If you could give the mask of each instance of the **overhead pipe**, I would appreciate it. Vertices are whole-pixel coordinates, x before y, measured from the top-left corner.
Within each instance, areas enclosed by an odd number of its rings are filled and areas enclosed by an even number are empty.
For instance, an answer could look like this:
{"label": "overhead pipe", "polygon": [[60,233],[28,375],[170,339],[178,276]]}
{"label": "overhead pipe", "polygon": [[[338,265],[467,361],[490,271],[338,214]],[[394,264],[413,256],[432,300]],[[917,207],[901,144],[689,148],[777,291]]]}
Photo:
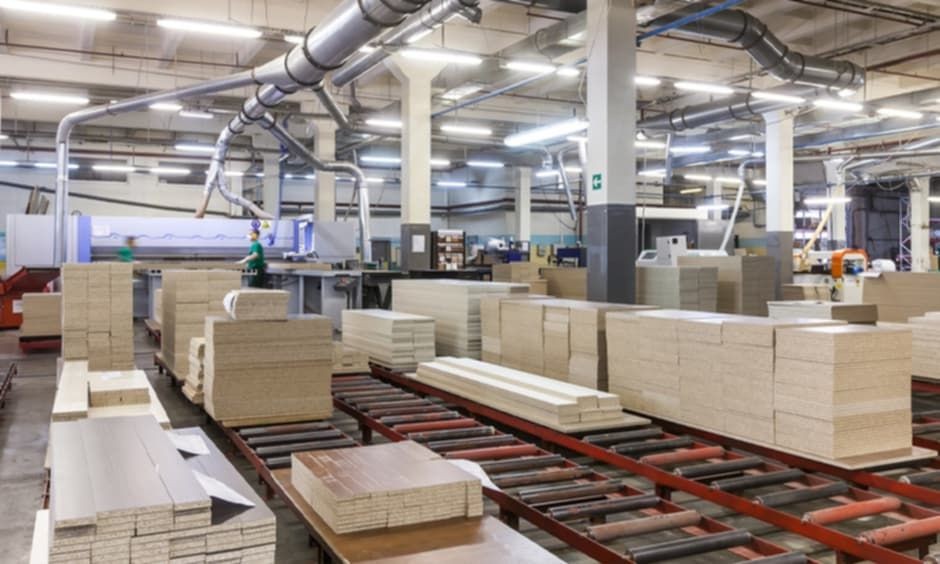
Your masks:
{"label": "overhead pipe", "polygon": [[726,250],[729,243],[740,207],[745,187],[752,189],[751,181],[747,174],[747,167],[751,164],[759,162],[763,162],[763,159],[746,159],[739,165],[738,170],[739,185],[731,215],[722,240],[718,250]]}
{"label": "overhead pipe", "polygon": [[362,256],[363,262],[371,262],[371,248],[370,211],[368,189],[364,171],[353,163],[349,162],[327,162],[323,161],[313,154],[269,113],[265,113],[258,121],[260,126],[270,132],[272,136],[288,149],[290,153],[305,160],[317,170],[328,172],[341,172],[349,174],[354,177],[354,196],[358,193],[360,203],[358,210]]}
{"label": "overhead pipe", "polygon": [[744,2],[744,0],[726,0],[725,2],[698,12],[687,14],[676,19],[657,28],[641,34],[636,38],[638,44],[646,39],[664,34],[672,30],[695,22],[718,12],[731,8]]}
{"label": "overhead pipe", "polygon": [[[736,97],[729,101],[725,100],[705,103],[680,108],[659,116],[638,121],[636,127],[642,130],[655,130],[680,131],[699,128],[730,120],[742,120],[760,116],[765,113],[790,108],[800,104],[796,102],[755,98],[752,94],[747,94]],[[815,96],[816,90],[804,90],[797,92],[793,91],[786,93],[793,96]]]}
{"label": "overhead pipe", "polygon": [[425,4],[425,0],[346,0],[326,16],[323,22],[308,32],[303,42],[285,54],[253,70],[256,81],[260,84],[254,96],[245,101],[239,114],[234,117],[220,134],[216,143],[205,185],[203,202],[196,211],[196,217],[203,217],[213,191],[217,187],[227,201],[246,206],[255,216],[270,218],[269,214],[243,198],[229,193],[225,186],[224,173],[224,162],[233,139],[244,132],[246,127],[260,120],[269,109],[275,107],[287,96],[305,87],[311,87],[321,82],[326,73],[338,68],[363,45],[378,36],[384,29],[396,26]]}
{"label": "overhead pipe", "polygon": [[570,218],[571,216],[572,221],[577,221],[577,213],[572,191],[565,167],[564,163],[566,155],[571,147],[566,147],[559,150],[555,157],[556,165],[562,182],[567,202]]}

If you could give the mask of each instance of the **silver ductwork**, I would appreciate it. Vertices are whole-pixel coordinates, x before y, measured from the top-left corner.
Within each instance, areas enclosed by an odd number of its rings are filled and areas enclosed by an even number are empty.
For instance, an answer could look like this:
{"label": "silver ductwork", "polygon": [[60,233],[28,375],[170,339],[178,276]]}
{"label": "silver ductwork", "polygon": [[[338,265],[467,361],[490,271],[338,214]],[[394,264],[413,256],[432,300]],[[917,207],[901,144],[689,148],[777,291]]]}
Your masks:
{"label": "silver ductwork", "polygon": [[[728,100],[718,101],[695,105],[677,109],[656,117],[640,120],[636,126],[638,130],[653,130],[680,131],[699,128],[730,120],[740,120],[753,118],[765,113],[795,106],[795,102],[754,98],[751,93]],[[786,93],[795,96],[813,95],[806,92],[791,92]]]}
{"label": "silver ductwork", "polygon": [[213,191],[216,187],[228,201],[245,206],[257,217],[271,218],[271,216],[250,202],[228,192],[225,187],[224,162],[233,139],[244,132],[245,128],[261,119],[268,110],[276,106],[287,96],[302,88],[319,84],[327,73],[342,66],[351,55],[386,29],[400,24],[407,17],[425,4],[425,0],[346,0],[326,16],[323,22],[307,33],[304,41],[285,54],[253,70],[255,79],[260,85],[255,94],[243,104],[242,109],[219,135],[205,185],[203,202],[196,212],[196,217],[203,217]]}
{"label": "silver ductwork", "polygon": [[573,221],[577,221],[577,213],[570,184],[564,164],[566,156],[569,151],[570,147],[565,147],[558,151],[555,158],[557,165],[557,170],[560,177],[565,194],[570,217]]}
{"label": "silver ductwork", "polygon": [[350,162],[325,162],[318,158],[276,121],[272,114],[266,113],[258,121],[259,126],[267,130],[292,154],[303,159],[319,171],[349,173],[354,179],[354,198],[357,193],[360,203],[358,207],[358,217],[361,237],[362,261],[371,262],[371,246],[370,213],[368,189],[365,174],[358,166]]}
{"label": "silver ductwork", "polygon": [[[761,20],[741,10],[724,10],[701,18],[677,29],[682,32],[721,40],[741,46],[761,67],[780,80],[834,90],[847,89],[857,90],[865,84],[865,70],[851,61],[827,59],[794,51],[773,34]],[[651,26],[664,26],[699,12],[708,5],[698,3],[666,14],[652,21]]]}

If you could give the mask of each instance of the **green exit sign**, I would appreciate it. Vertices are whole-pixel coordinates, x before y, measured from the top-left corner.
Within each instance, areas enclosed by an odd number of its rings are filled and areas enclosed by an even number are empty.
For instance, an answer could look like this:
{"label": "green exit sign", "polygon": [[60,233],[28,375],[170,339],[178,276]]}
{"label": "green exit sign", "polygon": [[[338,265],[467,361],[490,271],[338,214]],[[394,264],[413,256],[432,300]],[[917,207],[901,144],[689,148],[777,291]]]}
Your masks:
{"label": "green exit sign", "polygon": [[597,174],[593,174],[592,179],[591,185],[593,190],[597,191],[602,189],[602,174],[598,173]]}

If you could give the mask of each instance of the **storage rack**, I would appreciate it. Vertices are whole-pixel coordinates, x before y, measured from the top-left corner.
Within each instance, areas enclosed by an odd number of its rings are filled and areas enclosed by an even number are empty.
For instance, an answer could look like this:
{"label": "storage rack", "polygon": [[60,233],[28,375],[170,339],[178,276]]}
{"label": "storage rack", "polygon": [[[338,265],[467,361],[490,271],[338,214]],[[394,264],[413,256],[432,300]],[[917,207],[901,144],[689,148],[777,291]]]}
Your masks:
{"label": "storage rack", "polygon": [[464,231],[456,230],[437,230],[432,233],[432,247],[431,268],[435,270],[463,270],[466,265],[466,240]]}

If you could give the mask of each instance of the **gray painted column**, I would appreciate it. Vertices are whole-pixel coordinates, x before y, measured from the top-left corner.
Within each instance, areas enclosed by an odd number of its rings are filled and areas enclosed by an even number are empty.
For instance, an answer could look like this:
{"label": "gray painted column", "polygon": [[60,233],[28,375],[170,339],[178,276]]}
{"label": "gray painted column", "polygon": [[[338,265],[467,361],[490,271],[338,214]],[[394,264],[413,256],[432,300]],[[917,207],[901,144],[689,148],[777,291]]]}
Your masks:
{"label": "gray painted column", "polygon": [[[335,172],[316,171],[314,183],[315,221],[331,222],[335,221],[336,195],[336,176]],[[335,135],[338,125],[331,119],[319,119],[314,122],[316,130],[315,147],[315,156],[325,162],[331,162],[335,160],[335,152],[336,144]]]}
{"label": "gray painted column", "polygon": [[777,274],[775,282],[775,293],[777,300],[782,297],[781,285],[793,282],[793,233],[794,229],[793,146],[793,115],[783,111],[764,113],[766,141],[765,145],[767,190],[766,195],[766,222],[768,255],[774,257],[777,267]]}
{"label": "gray painted column", "polygon": [[930,178],[914,178],[910,185],[910,221],[912,264],[912,272],[930,272],[932,251],[930,243]]}
{"label": "gray painted column", "polygon": [[587,0],[587,43],[590,47],[587,68],[587,114],[590,125],[588,133],[588,167],[586,174],[587,207],[585,224],[588,253],[588,300],[631,304],[635,299],[636,224],[636,168],[634,147],[636,114],[636,99],[634,81],[636,62],[636,14],[633,0]]}
{"label": "gray painted column", "polygon": [[531,201],[532,169],[529,167],[516,167],[517,184],[515,202],[515,212],[516,216],[515,231],[515,237],[517,241],[531,241]]}

